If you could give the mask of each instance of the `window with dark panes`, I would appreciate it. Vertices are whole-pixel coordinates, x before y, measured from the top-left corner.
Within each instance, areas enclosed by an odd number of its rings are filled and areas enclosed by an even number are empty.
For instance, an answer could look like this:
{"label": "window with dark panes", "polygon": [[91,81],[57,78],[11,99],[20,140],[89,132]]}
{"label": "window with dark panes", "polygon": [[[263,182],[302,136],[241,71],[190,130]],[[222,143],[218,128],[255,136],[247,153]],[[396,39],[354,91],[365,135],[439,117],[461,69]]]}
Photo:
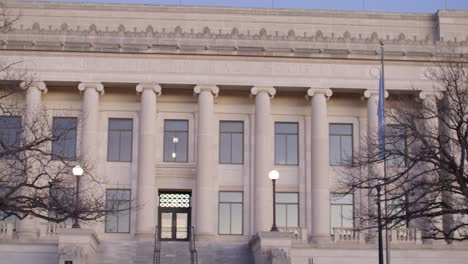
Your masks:
{"label": "window with dark panes", "polygon": [[280,165],[298,165],[298,123],[284,123],[276,122],[275,125],[275,164]]}
{"label": "window with dark panes", "polygon": [[77,118],[71,117],[53,117],[53,133],[54,139],[52,143],[52,159],[76,160],[76,149],[77,127]]}
{"label": "window with dark panes", "polygon": [[354,227],[353,214],[353,195],[349,194],[331,193],[331,228],[333,233],[333,228],[338,227]]}
{"label": "window with dark panes", "polygon": [[237,121],[220,121],[219,149],[219,162],[223,164],[243,164],[243,122]]}
{"label": "window with dark panes", "polygon": [[299,206],[298,193],[286,193],[276,192],[276,218],[277,226],[282,227],[295,227],[299,226]]}
{"label": "window with dark panes", "polygon": [[[14,192],[12,194],[12,188],[10,187],[4,186],[0,186],[0,200],[4,201],[4,209],[7,205],[8,207],[9,202],[15,200],[16,196]],[[13,229],[16,229],[16,216],[14,215],[14,211],[8,210],[0,210],[0,222],[6,222],[13,223]]]}
{"label": "window with dark panes", "polygon": [[226,235],[243,235],[243,192],[219,192],[219,234]]}
{"label": "window with dark panes", "polygon": [[188,120],[164,120],[164,162],[188,162]]}
{"label": "window with dark panes", "polygon": [[404,127],[400,125],[387,125],[385,129],[385,141],[386,161],[388,166],[395,167],[402,167],[406,166],[407,144],[407,136],[406,131]]}
{"label": "window with dark panes", "polygon": [[388,224],[390,228],[409,227],[409,219],[407,219],[408,211],[408,198],[406,194],[403,194],[395,196],[389,195],[390,196],[388,201],[387,202],[387,207],[389,217],[393,220]]}
{"label": "window with dark panes", "polygon": [[71,214],[71,210],[76,207],[75,202],[75,188],[56,187],[52,186],[49,191],[49,200],[48,204],[49,208],[49,213],[48,211],[49,216],[53,218],[57,218],[64,217]]}
{"label": "window with dark panes", "polygon": [[351,165],[353,157],[353,124],[329,124],[329,153],[330,165],[335,166]]}
{"label": "window with dark panes", "polygon": [[131,197],[130,190],[118,189],[108,189],[106,193],[106,209],[113,212],[106,213],[105,220],[105,232],[110,233],[130,233],[130,205]]}
{"label": "window with dark panes", "polygon": [[20,146],[21,122],[21,118],[17,116],[0,116],[0,153],[5,153],[1,158],[8,159],[15,159],[15,154],[6,154],[6,150],[7,151],[15,148]]}
{"label": "window with dark panes", "polygon": [[118,161],[127,162],[132,160],[132,147],[133,125],[133,119],[124,119],[110,118],[108,126],[108,161]]}

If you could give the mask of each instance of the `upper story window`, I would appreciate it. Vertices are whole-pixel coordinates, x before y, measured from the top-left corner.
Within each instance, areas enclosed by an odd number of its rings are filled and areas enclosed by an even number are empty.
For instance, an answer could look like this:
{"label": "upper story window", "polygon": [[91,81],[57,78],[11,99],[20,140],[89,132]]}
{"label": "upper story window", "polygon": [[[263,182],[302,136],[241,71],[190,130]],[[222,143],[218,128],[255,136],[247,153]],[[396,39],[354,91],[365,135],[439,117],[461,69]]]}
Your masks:
{"label": "upper story window", "polygon": [[243,235],[243,192],[219,192],[219,230],[219,234],[226,235]]}
{"label": "upper story window", "polygon": [[353,157],[353,124],[330,124],[329,127],[329,153],[330,165],[334,166],[338,166],[351,165]]}
{"label": "upper story window", "polygon": [[68,210],[71,208],[75,208],[75,188],[56,187],[52,186],[49,190],[49,199],[48,203],[49,209],[48,213],[49,217],[58,219],[64,217],[65,217],[69,214]]}
{"label": "upper story window", "polygon": [[277,225],[280,227],[295,227],[299,226],[299,202],[298,197],[299,197],[298,193],[286,193],[276,192],[276,213]]}
{"label": "upper story window", "polygon": [[[7,154],[6,151],[20,146],[21,122],[21,117],[15,116],[0,116],[0,152],[2,156],[0,158],[7,159],[15,159],[15,154]],[[14,150],[13,153],[17,153]]]}
{"label": "upper story window", "polygon": [[219,149],[219,163],[224,164],[243,164],[243,122],[239,121],[220,121]]}
{"label": "upper story window", "polygon": [[289,123],[275,122],[275,164],[280,165],[298,165],[298,123]]}
{"label": "upper story window", "polygon": [[54,139],[52,142],[52,159],[76,160],[76,149],[77,127],[77,118],[71,117],[53,117],[53,133]]}
{"label": "upper story window", "polygon": [[354,227],[353,220],[353,194],[349,194],[331,193],[331,226],[332,230],[336,227]]}
{"label": "upper story window", "polygon": [[106,209],[110,212],[105,214],[105,232],[114,233],[130,233],[130,210],[131,194],[130,190],[126,189],[113,189],[106,191]]}
{"label": "upper story window", "polygon": [[407,148],[407,136],[406,131],[404,127],[400,125],[387,125],[385,128],[385,145],[386,157],[387,155],[386,161],[388,166],[397,167],[402,167],[406,166]]}
{"label": "upper story window", "polygon": [[108,152],[107,157],[108,161],[117,161],[128,162],[132,160],[132,148],[133,126],[133,119],[118,119],[110,118],[108,126]]}
{"label": "upper story window", "polygon": [[164,162],[188,162],[188,120],[164,120]]}

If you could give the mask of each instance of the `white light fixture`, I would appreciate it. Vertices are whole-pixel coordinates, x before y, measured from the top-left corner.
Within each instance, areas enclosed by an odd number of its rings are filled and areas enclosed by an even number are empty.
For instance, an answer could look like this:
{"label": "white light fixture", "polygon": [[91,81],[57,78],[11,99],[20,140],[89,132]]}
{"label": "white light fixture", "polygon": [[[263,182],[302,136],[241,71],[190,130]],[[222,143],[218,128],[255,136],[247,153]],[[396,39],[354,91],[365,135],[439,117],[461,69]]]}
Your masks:
{"label": "white light fixture", "polygon": [[173,138],[173,143],[178,143],[178,138],[176,137]]}
{"label": "white light fixture", "polygon": [[77,166],[73,167],[72,171],[75,176],[82,176],[84,172],[84,170],[80,167],[82,166],[76,165]]}
{"label": "white light fixture", "polygon": [[172,154],[172,158],[175,159],[176,157],[176,153],[174,151]]}
{"label": "white light fixture", "polygon": [[271,180],[277,180],[279,177],[279,172],[276,170],[271,170],[268,175]]}

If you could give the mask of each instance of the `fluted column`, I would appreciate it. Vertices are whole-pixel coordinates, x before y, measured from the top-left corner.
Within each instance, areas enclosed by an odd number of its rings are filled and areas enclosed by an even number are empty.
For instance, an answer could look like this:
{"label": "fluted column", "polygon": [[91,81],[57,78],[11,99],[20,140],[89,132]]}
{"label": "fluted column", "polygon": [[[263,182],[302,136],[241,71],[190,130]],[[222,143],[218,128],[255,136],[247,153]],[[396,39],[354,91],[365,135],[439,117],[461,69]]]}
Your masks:
{"label": "fluted column", "polygon": [[273,87],[253,87],[250,92],[255,96],[255,121],[254,166],[254,233],[270,230],[272,225],[273,202],[272,197],[272,184],[268,176],[269,171],[273,169],[274,163],[273,147],[274,143],[273,134],[273,125],[270,108],[270,99],[275,95],[276,91]]}
{"label": "fluted column", "polygon": [[312,173],[311,178],[311,188],[312,206],[311,210],[312,218],[312,223],[311,238],[313,242],[330,242],[330,205],[329,172],[329,128],[327,108],[327,100],[332,94],[331,89],[312,88],[307,91],[308,96],[312,97],[311,102],[311,165],[311,169]]}
{"label": "fluted column", "polygon": [[[40,121],[44,121],[41,119],[42,101],[41,94],[47,92],[46,86],[44,82],[33,82],[29,84],[23,83],[20,85],[26,90],[25,107],[23,126],[24,127],[26,144],[30,141],[34,140],[34,135],[44,124]],[[20,239],[36,238],[37,234],[35,226],[35,220],[33,216],[27,216],[22,220],[17,222],[17,229],[16,233]],[[23,189],[21,191],[28,195],[29,190]],[[35,168],[34,163],[32,168]],[[35,162],[32,159],[31,162]]]}
{"label": "fluted column", "polygon": [[139,84],[136,88],[137,93],[141,94],[139,125],[138,156],[138,168],[137,191],[137,206],[139,207],[136,212],[136,236],[147,237],[154,235],[156,215],[156,208],[155,163],[154,158],[156,154],[156,97],[161,94],[161,85],[148,83],[150,84]]}
{"label": "fluted column", "polygon": [[197,236],[213,236],[217,233],[216,229],[217,225],[217,191],[218,189],[216,177],[216,164],[215,153],[217,153],[214,132],[214,97],[218,94],[219,90],[217,86],[213,85],[199,85],[194,88],[195,94],[198,94],[198,109],[197,132],[197,138],[196,191],[196,232]]}

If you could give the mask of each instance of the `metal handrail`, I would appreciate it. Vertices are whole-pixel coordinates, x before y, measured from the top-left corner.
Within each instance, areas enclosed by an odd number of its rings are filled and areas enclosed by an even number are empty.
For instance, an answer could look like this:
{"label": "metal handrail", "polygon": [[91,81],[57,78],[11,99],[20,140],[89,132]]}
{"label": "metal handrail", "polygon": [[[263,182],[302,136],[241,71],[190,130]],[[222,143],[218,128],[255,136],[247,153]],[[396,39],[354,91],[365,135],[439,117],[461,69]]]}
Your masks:
{"label": "metal handrail", "polygon": [[195,238],[195,233],[193,225],[191,228],[189,243],[191,258],[191,264],[198,264],[198,259],[196,247]]}
{"label": "metal handrail", "polygon": [[159,235],[160,234],[158,225],[157,227],[156,225],[155,230],[154,248],[153,263],[154,264],[160,264],[161,248],[161,239]]}

